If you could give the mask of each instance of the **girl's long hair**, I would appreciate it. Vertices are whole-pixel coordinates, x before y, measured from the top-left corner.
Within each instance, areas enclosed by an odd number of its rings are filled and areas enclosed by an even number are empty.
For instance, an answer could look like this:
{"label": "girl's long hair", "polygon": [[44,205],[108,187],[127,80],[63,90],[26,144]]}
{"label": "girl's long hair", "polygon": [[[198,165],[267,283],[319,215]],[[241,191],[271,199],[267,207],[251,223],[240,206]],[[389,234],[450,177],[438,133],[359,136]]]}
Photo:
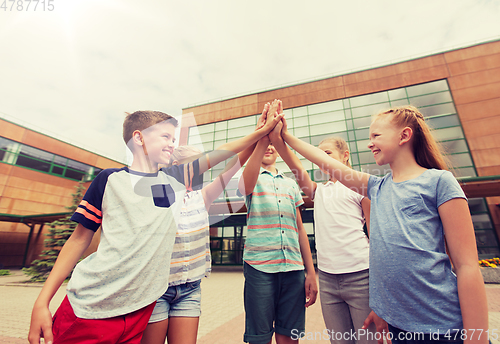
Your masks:
{"label": "girl's long hair", "polygon": [[431,134],[430,129],[423,116],[416,107],[409,105],[407,106],[397,107],[378,114],[374,120],[389,115],[393,115],[391,122],[395,125],[402,128],[409,127],[413,130],[413,151],[416,162],[421,166],[428,169],[432,168],[442,170],[447,170],[450,165],[448,159],[445,158],[441,152],[440,146]]}
{"label": "girl's long hair", "polygon": [[[328,137],[320,142],[318,146],[324,143],[329,143],[333,145],[340,153],[341,155],[345,153],[344,152],[348,151],[349,153],[349,148],[346,142],[343,138],[339,137]],[[350,161],[350,156],[349,154],[349,159],[347,160],[346,165],[350,168],[352,168]]]}

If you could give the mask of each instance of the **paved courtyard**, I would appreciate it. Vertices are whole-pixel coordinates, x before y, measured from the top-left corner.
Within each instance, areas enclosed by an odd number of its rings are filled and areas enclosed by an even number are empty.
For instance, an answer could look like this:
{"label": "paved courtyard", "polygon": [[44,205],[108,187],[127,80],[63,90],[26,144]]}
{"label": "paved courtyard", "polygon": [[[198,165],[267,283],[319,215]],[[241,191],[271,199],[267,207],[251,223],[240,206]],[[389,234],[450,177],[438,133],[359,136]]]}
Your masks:
{"label": "paved courtyard", "polygon": [[[210,278],[202,280],[202,314],[200,321],[198,340],[198,344],[222,344],[243,343],[244,321],[243,296],[243,286],[244,280],[241,267],[216,268]],[[41,289],[41,285],[23,283],[27,278],[19,271],[14,271],[12,276],[0,276],[0,344],[10,344],[27,343],[31,309]],[[330,343],[321,336],[325,327],[322,317],[319,299],[314,305],[308,308],[306,320],[306,331],[309,336],[300,343]],[[489,307],[490,330],[495,329],[500,338],[500,285],[486,284]],[[65,295],[65,285],[59,289],[50,306],[51,312],[55,311]],[[493,344],[500,344],[500,340],[491,339]]]}

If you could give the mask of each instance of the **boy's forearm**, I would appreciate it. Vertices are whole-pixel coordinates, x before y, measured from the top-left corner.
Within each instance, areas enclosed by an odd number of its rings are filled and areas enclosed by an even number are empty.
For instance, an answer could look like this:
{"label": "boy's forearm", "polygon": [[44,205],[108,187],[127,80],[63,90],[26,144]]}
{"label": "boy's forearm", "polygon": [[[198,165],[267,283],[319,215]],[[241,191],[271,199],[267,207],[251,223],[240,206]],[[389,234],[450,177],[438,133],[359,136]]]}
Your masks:
{"label": "boy's forearm", "polygon": [[251,155],[254,149],[256,144],[255,143],[239,153],[236,157],[232,158],[224,170],[218,175],[216,179],[209,184],[204,188],[205,198],[205,203],[208,209],[213,201],[221,194],[231,179],[234,175],[246,162]]}
{"label": "boy's forearm", "polygon": [[262,160],[267,149],[268,143],[263,140],[257,143],[256,146],[251,155],[247,165],[243,171],[242,175],[239,181],[238,187],[241,194],[245,195],[249,195],[253,190],[257,182],[261,165]]}

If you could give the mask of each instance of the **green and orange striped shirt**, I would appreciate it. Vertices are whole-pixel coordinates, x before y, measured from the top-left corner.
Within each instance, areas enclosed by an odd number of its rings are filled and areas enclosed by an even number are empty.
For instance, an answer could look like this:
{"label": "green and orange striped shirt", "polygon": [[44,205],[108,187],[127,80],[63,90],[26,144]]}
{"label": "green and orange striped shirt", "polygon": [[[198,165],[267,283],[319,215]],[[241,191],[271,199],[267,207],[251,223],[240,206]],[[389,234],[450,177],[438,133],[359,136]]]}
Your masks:
{"label": "green and orange striped shirt", "polygon": [[246,197],[247,215],[247,233],[243,258],[245,262],[258,270],[268,273],[284,272],[304,269],[300,248],[296,219],[297,209],[303,202],[298,186],[295,181],[279,173],[275,176],[261,167],[256,185],[252,193]]}

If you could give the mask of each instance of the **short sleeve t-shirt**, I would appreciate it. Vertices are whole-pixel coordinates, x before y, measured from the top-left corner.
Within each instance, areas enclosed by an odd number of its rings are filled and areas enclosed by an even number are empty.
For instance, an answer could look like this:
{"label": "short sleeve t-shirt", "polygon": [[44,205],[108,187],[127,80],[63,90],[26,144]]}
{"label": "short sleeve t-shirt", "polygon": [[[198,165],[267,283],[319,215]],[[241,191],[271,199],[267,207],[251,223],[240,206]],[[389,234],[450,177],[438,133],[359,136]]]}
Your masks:
{"label": "short sleeve t-shirt", "polygon": [[296,221],[297,217],[296,210],[303,202],[297,184],[291,179],[279,173],[275,176],[261,167],[256,185],[252,193],[246,197],[247,212],[247,232],[243,260],[257,270],[268,273],[284,272],[304,269],[299,243],[298,232]]}
{"label": "short sleeve t-shirt", "polygon": [[348,188],[339,182],[328,181],[325,185],[318,182],[314,198],[314,215],[318,270],[332,274],[349,273],[369,269],[369,241],[363,230],[365,221],[361,204],[364,197]]}
{"label": "short sleeve t-shirt", "polygon": [[166,290],[168,286],[170,260],[176,234],[181,201],[186,191],[186,185],[201,185],[203,176],[198,174],[198,161],[185,165],[174,166],[149,174],[132,171],[127,168],[103,170],[91,184],[72,219],[87,228],[94,231],[101,227],[100,243],[96,251],[77,264],[67,287],[67,295],[76,315],[81,318],[92,319],[108,318],[130,313],[146,306],[157,300]]}
{"label": "short sleeve t-shirt", "polygon": [[371,201],[370,234],[370,308],[391,325],[406,331],[432,333],[462,328],[462,319],[458,296],[456,275],[452,271],[450,261],[446,252],[443,228],[438,211],[439,206],[453,198],[465,198],[463,191],[454,177],[449,171],[429,169],[416,178],[398,183],[393,182],[391,173],[381,178],[370,175],[367,192]]}

